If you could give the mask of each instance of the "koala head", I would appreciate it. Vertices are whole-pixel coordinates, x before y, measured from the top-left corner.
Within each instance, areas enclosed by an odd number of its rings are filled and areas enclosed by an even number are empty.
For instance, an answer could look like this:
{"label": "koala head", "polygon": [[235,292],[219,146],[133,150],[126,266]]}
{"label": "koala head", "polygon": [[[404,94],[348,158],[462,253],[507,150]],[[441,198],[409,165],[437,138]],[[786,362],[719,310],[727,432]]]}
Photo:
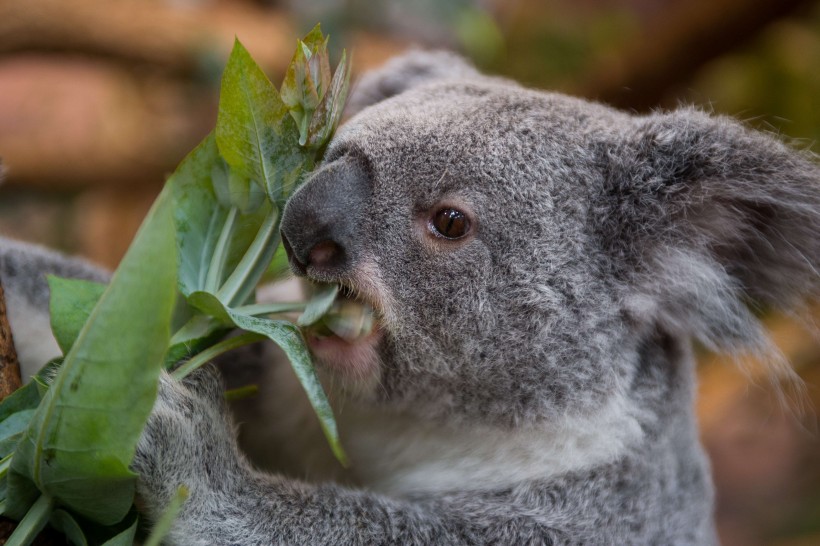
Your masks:
{"label": "koala head", "polygon": [[745,304],[751,297],[765,304],[786,304],[815,291],[820,283],[820,174],[811,159],[733,121],[689,109],[639,117],[576,98],[526,89],[506,80],[483,76],[452,54],[416,52],[400,58],[362,79],[352,103],[358,112],[337,132],[321,167],[292,198],[283,215],[282,230],[294,271],[315,280],[342,283],[354,298],[374,307],[380,320],[377,332],[355,343],[324,339],[312,340],[315,355],[333,375],[359,385],[369,403],[436,416],[455,416],[494,423],[519,424],[592,411],[631,388],[646,341],[659,330],[683,340],[694,335],[715,346],[732,348],[759,342],[760,328]]}

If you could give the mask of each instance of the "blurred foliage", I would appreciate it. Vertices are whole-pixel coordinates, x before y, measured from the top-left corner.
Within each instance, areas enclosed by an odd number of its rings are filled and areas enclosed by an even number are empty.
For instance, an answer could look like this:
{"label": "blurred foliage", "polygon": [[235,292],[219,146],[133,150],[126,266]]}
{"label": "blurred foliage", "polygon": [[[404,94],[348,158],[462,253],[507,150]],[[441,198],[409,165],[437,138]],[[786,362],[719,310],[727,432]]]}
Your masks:
{"label": "blurred foliage", "polygon": [[318,21],[328,30],[328,34],[342,36],[341,44],[353,31],[362,30],[403,38],[420,44],[459,49],[479,63],[486,65],[499,59],[503,50],[504,38],[491,12],[474,0],[418,0],[411,2],[396,0],[292,0],[289,4],[303,28],[308,28]]}
{"label": "blurred foliage", "polygon": [[745,119],[758,128],[772,130],[792,138],[804,140],[806,146],[820,153],[820,56],[820,3],[806,16],[777,22],[737,52],[722,57],[705,66],[683,95],[694,103],[709,104],[717,111]]}
{"label": "blurred foliage", "polygon": [[500,8],[499,17],[506,49],[506,54],[485,67],[534,86],[570,91],[578,80],[600,57],[617,53],[639,29],[639,15],[621,6],[604,5],[596,9],[567,2],[528,0],[522,0]]}

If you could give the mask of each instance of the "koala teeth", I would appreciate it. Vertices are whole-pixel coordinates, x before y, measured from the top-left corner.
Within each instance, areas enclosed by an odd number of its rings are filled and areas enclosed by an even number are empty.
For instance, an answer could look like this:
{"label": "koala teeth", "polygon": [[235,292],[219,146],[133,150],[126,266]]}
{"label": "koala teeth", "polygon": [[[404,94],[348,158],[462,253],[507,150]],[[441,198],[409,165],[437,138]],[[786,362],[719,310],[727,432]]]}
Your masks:
{"label": "koala teeth", "polygon": [[337,336],[347,341],[353,342],[370,334],[375,326],[375,318],[373,309],[368,305],[358,301],[339,297],[321,321],[328,330]]}

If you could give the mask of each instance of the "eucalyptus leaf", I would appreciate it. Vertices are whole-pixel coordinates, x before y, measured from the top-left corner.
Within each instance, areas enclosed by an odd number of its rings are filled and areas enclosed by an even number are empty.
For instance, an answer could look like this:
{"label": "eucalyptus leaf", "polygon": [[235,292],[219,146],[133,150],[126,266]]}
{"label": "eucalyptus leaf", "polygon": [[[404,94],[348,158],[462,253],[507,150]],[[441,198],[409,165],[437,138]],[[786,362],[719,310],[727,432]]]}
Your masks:
{"label": "eucalyptus leaf", "polygon": [[[328,38],[324,36],[321,30],[321,24],[317,23],[308,34],[305,35],[300,41],[304,46],[314,54],[317,53],[326,52]],[[324,72],[329,72],[329,66],[327,66]],[[329,77],[329,73],[322,77]]]}
{"label": "eucalyptus leaf", "polygon": [[319,320],[332,306],[336,298],[339,291],[339,286],[335,284],[322,284],[315,286],[313,295],[304,311],[297,321],[298,326],[308,326],[313,324]]}
{"label": "eucalyptus leaf", "polygon": [[[223,247],[219,245],[230,210],[222,205],[216,195],[212,178],[214,172],[219,172],[224,163],[219,156],[215,136],[211,134],[185,158],[168,182],[173,192],[176,241],[179,258],[179,290],[186,296],[195,291],[202,290],[215,291],[238,264],[254,240],[259,226],[271,210],[271,204],[263,203],[251,214],[237,214],[234,225],[226,236]],[[219,267],[216,278],[209,282],[208,273],[214,267]],[[214,252],[225,254],[218,256],[214,264]]]}
{"label": "eucalyptus leaf", "polygon": [[88,542],[80,525],[71,514],[66,511],[61,509],[57,509],[52,512],[49,523],[56,530],[64,534],[70,543],[74,546],[88,546]]}
{"label": "eucalyptus leaf", "polygon": [[224,319],[230,319],[235,326],[243,330],[264,335],[278,345],[286,353],[297,376],[305,391],[312,406],[318,417],[324,433],[337,459],[343,464],[347,465],[347,458],[341,446],[332,409],[328,401],[311,360],[311,358],[300,331],[293,323],[283,320],[276,320],[245,315],[223,305],[216,297],[206,293],[201,292],[191,296],[196,300],[197,306],[215,315],[219,315]]}
{"label": "eucalyptus leaf", "polygon": [[[9,435],[0,440],[0,458],[2,458],[10,456],[16,448],[25,431],[23,429],[17,433]],[[5,497],[5,490],[0,492],[0,501]],[[26,423],[26,427],[33,414],[32,410],[32,414],[28,415],[28,420]]]}
{"label": "eucalyptus leaf", "polygon": [[[220,166],[224,164],[219,156],[214,135],[210,133],[181,163],[166,184],[172,189],[174,204],[173,210],[179,265],[178,271],[180,292],[184,295],[205,288],[206,276],[216,244],[228,213],[228,208],[222,205],[216,197],[211,179],[214,171],[218,171]],[[227,185],[227,172],[224,180]]]}
{"label": "eucalyptus leaf", "polygon": [[263,282],[275,282],[286,278],[290,276],[290,267],[287,255],[283,245],[280,243],[275,252],[270,263],[261,280]]}
{"label": "eucalyptus leaf", "polygon": [[229,172],[228,180],[229,190],[231,198],[231,204],[244,214],[250,214],[257,210],[265,201],[267,196],[264,188],[259,184],[254,182],[245,176],[232,169]]}
{"label": "eucalyptus leaf", "polygon": [[[32,506],[20,520],[17,526],[5,542],[5,546],[22,546],[31,544],[48,522],[49,518],[54,506],[54,502],[52,498],[46,495],[41,495],[34,501]],[[4,516],[9,512],[4,511]]]}
{"label": "eucalyptus leaf", "polygon": [[31,381],[6,397],[0,403],[0,422],[17,412],[36,408],[40,401],[40,397],[36,385]]}
{"label": "eucalyptus leaf", "polygon": [[94,523],[74,514],[71,514],[74,519],[81,527],[90,546],[133,546],[135,543],[135,537],[139,521],[139,517],[136,509],[132,509],[123,520],[114,525],[104,526]]}
{"label": "eucalyptus leaf", "polygon": [[351,73],[350,64],[346,51],[342,51],[342,56],[327,92],[315,111],[308,130],[307,146],[317,150],[322,150],[336,129],[341,119],[349,90]]}
{"label": "eucalyptus leaf", "polygon": [[34,414],[34,411],[40,403],[41,397],[37,384],[32,380],[0,402],[0,458],[5,458],[13,452]]}
{"label": "eucalyptus leaf", "polygon": [[162,514],[157,521],[143,546],[160,546],[165,536],[169,534],[174,523],[189,495],[189,489],[183,485],[180,485]]}
{"label": "eucalyptus leaf", "polygon": [[164,368],[169,369],[181,360],[188,358],[198,353],[222,339],[230,330],[224,323],[211,317],[199,314],[174,336],[165,356]]}
{"label": "eucalyptus leaf", "polygon": [[61,356],[53,359],[40,369],[36,375],[32,377],[32,382],[37,390],[40,397],[42,399],[49,388],[53,380],[56,376],[65,358]]}
{"label": "eucalyptus leaf", "polygon": [[289,110],[291,115],[299,128],[300,144],[305,133],[313,112],[320,102],[320,98],[308,67],[310,50],[304,43],[300,41],[293,58],[287,69],[280,91],[282,100]]}
{"label": "eucalyptus leaf", "polygon": [[21,519],[33,499],[32,486],[43,495],[93,521],[106,525],[121,521],[132,506],[136,476],[128,469],[138,440],[156,397],[158,377],[170,336],[170,324],[176,291],[176,255],[170,193],[167,186],[155,203],[123,260],[66,357],[60,370],[40,404],[13,457],[9,477],[8,514]]}
{"label": "eucalyptus leaf", "polygon": [[241,43],[237,39],[223,74],[215,136],[219,152],[231,168],[241,175],[262,185],[271,201],[276,204],[283,204],[285,196],[283,190],[292,187],[304,168],[307,155],[298,144],[298,130],[289,110],[274,87]]}
{"label": "eucalyptus leaf", "polygon": [[308,140],[309,127],[312,123],[315,111],[330,85],[331,79],[329,56],[327,50],[327,38],[323,37],[320,25],[317,24],[299,43],[293,58],[287,69],[280,91],[282,99],[287,106],[299,129],[299,144],[304,146]]}
{"label": "eucalyptus leaf", "polygon": [[101,546],[133,546],[135,537],[138,526],[139,520],[135,513],[133,516],[133,522],[124,529],[106,541],[101,543]]}
{"label": "eucalyptus leaf", "polygon": [[[34,414],[35,409],[27,409],[16,412],[8,417],[0,423],[0,446],[4,441],[13,437],[17,437],[24,432]],[[3,453],[3,449],[0,449],[0,458],[7,456],[10,452]]]}
{"label": "eucalyptus leaf", "polygon": [[[160,369],[186,358],[190,370],[220,353],[267,337],[285,349],[338,459],[345,462],[332,413],[298,328],[289,322],[256,317],[305,309],[300,321],[313,324],[332,303],[337,287],[324,287],[309,304],[254,304],[254,288],[265,274],[281,275],[288,267],[279,239],[279,214],[294,188],[314,165],[339,122],[351,75],[345,55],[332,78],[326,40],[318,24],[299,44],[280,95],[240,43],[236,43],[223,76],[216,130],[185,158],[154,205],[122,263],[107,287],[84,281],[50,278],[53,333],[65,356],[50,362],[30,383],[0,403],[0,458],[0,504],[4,513],[23,521],[8,544],[26,544],[48,520],[75,544],[123,546],[133,543],[138,519],[133,504],[135,476],[128,467],[155,398]],[[227,336],[235,327],[248,331],[237,336]],[[187,298],[176,298],[177,290]]]}
{"label": "eucalyptus leaf", "polygon": [[67,354],[106,288],[105,284],[79,279],[62,278],[48,274],[47,279],[50,292],[50,306],[51,328],[57,342],[64,355]]}

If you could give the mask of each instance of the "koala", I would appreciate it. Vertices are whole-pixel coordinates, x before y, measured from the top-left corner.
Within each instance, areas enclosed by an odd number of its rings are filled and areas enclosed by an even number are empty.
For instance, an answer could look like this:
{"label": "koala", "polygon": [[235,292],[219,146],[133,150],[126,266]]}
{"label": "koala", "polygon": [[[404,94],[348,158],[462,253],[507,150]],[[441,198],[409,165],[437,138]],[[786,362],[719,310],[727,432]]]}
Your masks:
{"label": "koala", "polygon": [[[754,313],[761,307],[796,308],[820,290],[820,169],[815,158],[728,118],[711,116],[692,108],[637,116],[577,98],[528,89],[504,79],[482,75],[458,56],[414,51],[362,77],[351,101],[352,116],[335,135],[320,166],[294,195],[283,212],[282,235],[293,272],[311,281],[339,283],[346,298],[376,312],[377,328],[353,341],[326,334],[306,336],[335,409],[350,469],[335,466],[318,436],[318,427],[294,381],[276,366],[260,372],[268,348],[247,354],[249,368],[274,384],[238,413],[239,427],[223,402],[221,376],[211,367],[178,382],[163,377],[158,400],[134,457],[141,507],[150,521],[160,516],[181,483],[191,492],[166,541],[175,544],[356,544],[717,545],[709,464],[699,441],[694,411],[695,381],[693,341],[718,351],[766,353],[777,367],[779,361]],[[248,427],[269,430],[254,445],[254,463],[241,451],[235,437]],[[242,362],[227,362],[228,382]]]}

